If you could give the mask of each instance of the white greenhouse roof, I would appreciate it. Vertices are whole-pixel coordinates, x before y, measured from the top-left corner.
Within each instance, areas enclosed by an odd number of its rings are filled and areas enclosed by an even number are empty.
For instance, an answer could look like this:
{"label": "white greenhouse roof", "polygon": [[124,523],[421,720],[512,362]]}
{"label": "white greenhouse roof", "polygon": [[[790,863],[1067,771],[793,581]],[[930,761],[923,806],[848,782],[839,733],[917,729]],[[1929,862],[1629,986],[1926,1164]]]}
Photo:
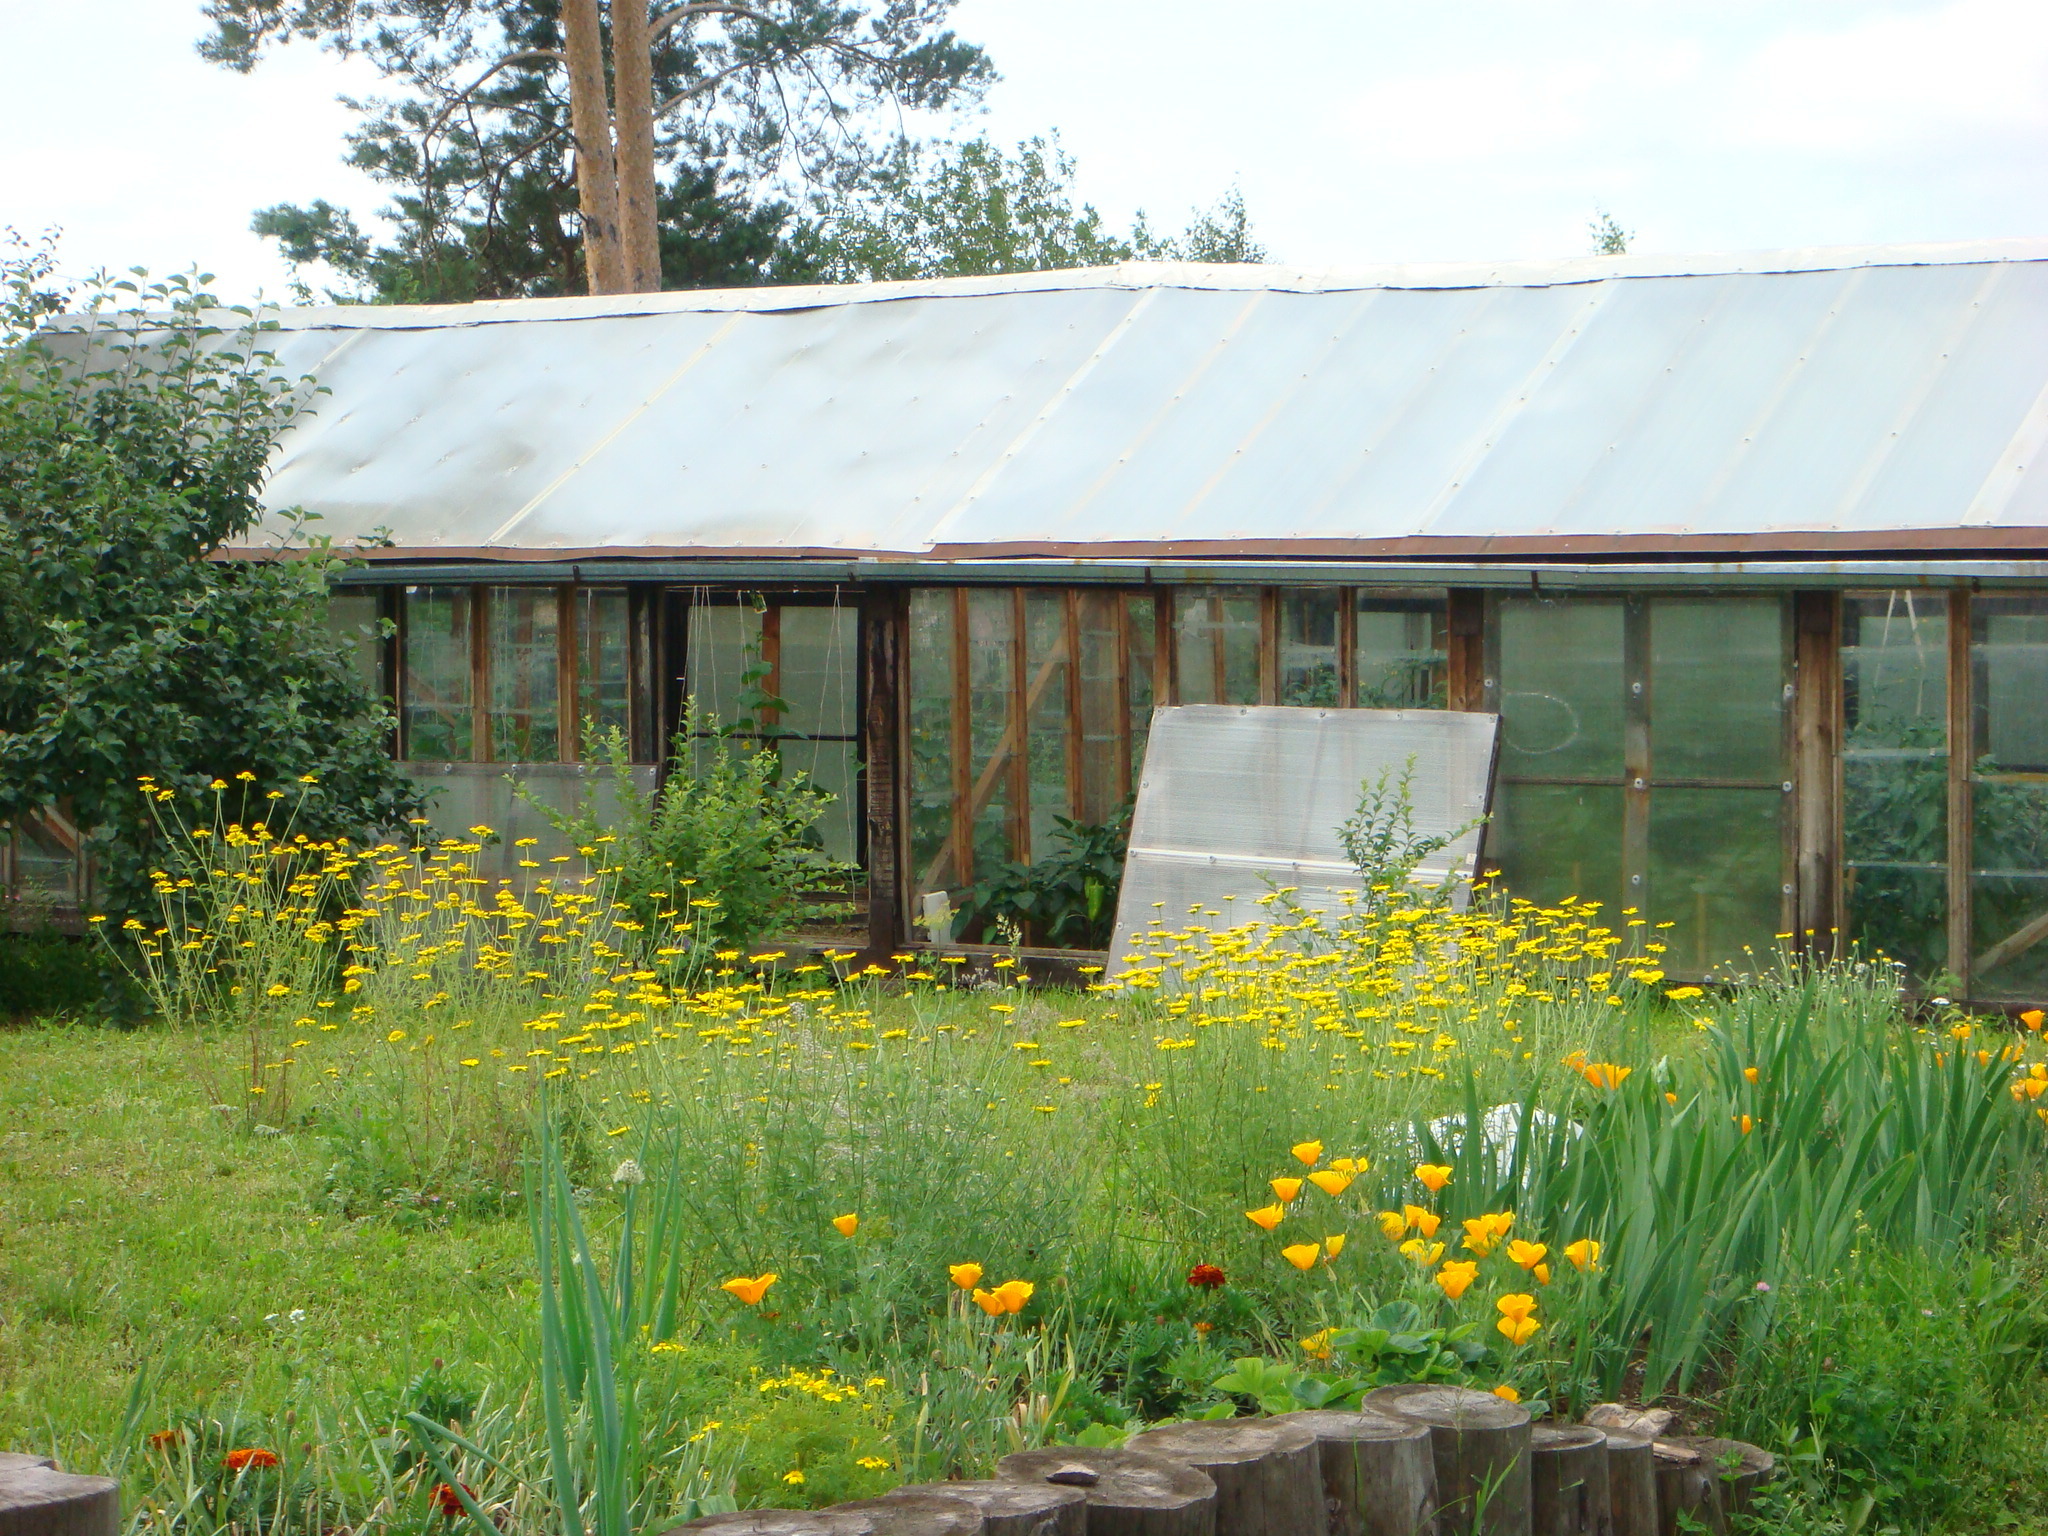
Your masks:
{"label": "white greenhouse roof", "polygon": [[1015,277],[407,307],[286,310],[275,343],[284,368],[313,373],[324,390],[279,447],[266,499],[318,513],[337,543],[388,529],[399,557],[536,560],[614,556],[1251,557],[1450,559],[2005,551],[2048,547],[2048,333],[2048,241],[1783,253],[1678,263],[1629,258],[1323,273],[1276,267],[1143,264]]}

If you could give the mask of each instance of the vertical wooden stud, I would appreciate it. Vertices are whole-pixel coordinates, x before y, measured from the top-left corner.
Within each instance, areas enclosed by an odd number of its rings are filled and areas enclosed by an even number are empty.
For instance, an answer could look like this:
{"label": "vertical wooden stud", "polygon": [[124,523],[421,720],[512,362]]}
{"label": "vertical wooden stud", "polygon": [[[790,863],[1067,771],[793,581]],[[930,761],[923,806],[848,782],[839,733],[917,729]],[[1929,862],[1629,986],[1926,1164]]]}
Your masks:
{"label": "vertical wooden stud", "polygon": [[1499,708],[1497,702],[1490,701],[1489,673],[1486,652],[1486,595],[1481,589],[1453,588],[1447,594],[1447,688],[1449,709],[1464,711],[1480,711]]}
{"label": "vertical wooden stud", "polygon": [[1007,766],[1010,791],[1010,852],[1013,859],[1027,863],[1032,859],[1029,834],[1030,820],[1028,759],[1030,722],[1026,672],[1028,618],[1025,588],[1011,588],[1010,701],[1009,758]]}
{"label": "vertical wooden stud", "polygon": [[974,859],[971,797],[973,781],[971,661],[969,591],[964,587],[953,590],[952,676],[953,690],[951,771],[952,775],[952,838],[954,883],[961,888],[972,884]]}
{"label": "vertical wooden stud", "polygon": [[1064,760],[1068,791],[1068,815],[1083,821],[1099,820],[1102,813],[1088,798],[1084,757],[1085,737],[1082,692],[1084,688],[1080,612],[1081,592],[1070,587],[1061,590],[1063,638],[1066,655],[1067,676]]}
{"label": "vertical wooden stud", "polygon": [[1178,648],[1176,642],[1176,604],[1180,600],[1178,589],[1167,587],[1155,588],[1154,616],[1155,636],[1154,661],[1155,705],[1176,705],[1180,702],[1178,680]]}
{"label": "vertical wooden stud", "polygon": [[1357,707],[1357,629],[1358,607],[1361,594],[1359,589],[1346,587],[1338,589],[1337,649],[1338,707],[1348,709]]}
{"label": "vertical wooden stud", "polygon": [[860,600],[858,623],[862,638],[860,680],[862,693],[860,758],[864,811],[864,861],[867,877],[868,949],[878,958],[896,949],[908,932],[902,874],[907,862],[901,836],[906,823],[900,814],[904,757],[901,750],[906,678],[903,638],[908,615],[905,594],[894,589],[870,589]]}

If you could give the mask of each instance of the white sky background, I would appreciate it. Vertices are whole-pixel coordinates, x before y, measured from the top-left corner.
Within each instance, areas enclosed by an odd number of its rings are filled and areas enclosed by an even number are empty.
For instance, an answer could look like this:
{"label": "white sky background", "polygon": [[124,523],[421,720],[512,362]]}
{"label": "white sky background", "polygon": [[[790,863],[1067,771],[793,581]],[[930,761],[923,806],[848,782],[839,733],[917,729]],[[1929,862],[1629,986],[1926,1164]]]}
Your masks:
{"label": "white sky background", "polygon": [[[1645,253],[2048,235],[2048,0],[1236,0],[961,0],[957,30],[988,47],[1004,77],[981,116],[958,125],[1009,141],[1056,128],[1079,164],[1080,189],[1120,228],[1140,205],[1168,232],[1236,181],[1274,258],[1303,265],[1584,255],[1594,207],[1611,208]],[[203,265],[227,294],[282,293],[285,265],[246,229],[255,207],[322,197],[374,215],[382,193],[339,161],[350,116],[332,97],[372,82],[319,53],[293,46],[245,78],[203,64],[191,49],[202,28],[196,0],[0,1],[0,31],[16,64],[0,102],[0,222],[30,233],[59,224],[65,268]]]}

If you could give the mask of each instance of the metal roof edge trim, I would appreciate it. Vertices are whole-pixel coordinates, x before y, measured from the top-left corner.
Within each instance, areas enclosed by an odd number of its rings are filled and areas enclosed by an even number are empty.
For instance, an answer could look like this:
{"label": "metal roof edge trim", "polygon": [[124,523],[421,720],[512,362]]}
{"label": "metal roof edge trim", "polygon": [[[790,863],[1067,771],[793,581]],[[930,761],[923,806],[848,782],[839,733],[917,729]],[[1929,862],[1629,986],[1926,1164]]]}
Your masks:
{"label": "metal roof edge trim", "polygon": [[[411,330],[541,321],[565,321],[698,312],[777,313],[902,300],[1092,290],[1179,288],[1203,291],[1261,291],[1309,294],[1388,289],[1419,290],[1562,286],[1615,280],[1777,274],[1894,266],[1961,265],[2048,260],[2048,237],[1802,248],[1726,253],[1367,265],[1356,268],[1134,261],[1108,266],[997,275],[919,279],[876,283],[692,290],[639,294],[488,300],[446,305],[261,306],[256,312],[260,324],[286,330]],[[121,311],[110,316],[58,315],[48,325],[67,330],[135,312]],[[223,324],[246,325],[245,316]]]}

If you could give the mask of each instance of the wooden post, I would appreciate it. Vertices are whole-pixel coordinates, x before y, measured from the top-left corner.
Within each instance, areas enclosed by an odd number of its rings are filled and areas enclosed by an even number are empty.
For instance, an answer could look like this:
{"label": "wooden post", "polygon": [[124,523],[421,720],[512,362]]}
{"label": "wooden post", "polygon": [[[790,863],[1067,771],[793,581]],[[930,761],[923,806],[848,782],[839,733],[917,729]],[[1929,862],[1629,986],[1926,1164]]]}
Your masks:
{"label": "wooden post", "polygon": [[1606,1437],[1611,1519],[1614,1536],[1656,1536],[1658,1525],[1657,1491],[1652,1463],[1652,1437],[1617,1428],[1602,1430]]}
{"label": "wooden post", "polygon": [[1670,1442],[1657,1441],[1652,1444],[1652,1468],[1656,1483],[1659,1536],[1681,1536],[1685,1532],[1704,1530],[1720,1536],[1727,1530],[1715,1469],[1701,1453]]}
{"label": "wooden post", "polygon": [[1528,1536],[1531,1516],[1530,1417],[1526,1409],[1490,1394],[1457,1387],[1405,1384],[1375,1389],[1360,1404],[1365,1411],[1424,1423],[1431,1428],[1438,1497],[1438,1529],[1441,1536]]}
{"label": "wooden post", "polygon": [[1436,1484],[1429,1426],[1413,1421],[1345,1411],[1317,1410],[1284,1414],[1281,1421],[1306,1427],[1317,1439],[1329,1536],[1427,1536],[1435,1530]]}
{"label": "wooden post", "polygon": [[903,594],[885,589],[865,594],[859,616],[864,644],[862,724],[868,936],[867,947],[877,962],[899,947],[909,933],[903,885],[905,823],[902,817],[904,764],[901,753],[901,715],[905,678],[903,644],[907,618]]}
{"label": "wooden post", "polygon": [[1217,1485],[1216,1536],[1293,1536],[1322,1532],[1325,1526],[1319,1443],[1308,1429],[1282,1418],[1263,1420],[1190,1421],[1145,1432],[1131,1438],[1129,1449],[1175,1458],[1208,1473]]}
{"label": "wooden post", "polygon": [[890,1499],[934,1494],[970,1502],[981,1512],[983,1536],[1085,1536],[1088,1530],[1086,1492],[1080,1488],[1044,1483],[1033,1484],[985,1480],[906,1485],[885,1496]]}
{"label": "wooden post", "polygon": [[1131,1449],[1052,1447],[1006,1455],[998,1464],[998,1477],[1003,1481],[1081,1487],[1086,1498],[1088,1536],[1216,1536],[1217,1485],[1207,1473],[1180,1461]]}
{"label": "wooden post", "polygon": [[1453,710],[1482,711],[1488,708],[1484,649],[1485,629],[1485,593],[1479,589],[1451,589],[1448,594],[1447,633],[1447,683],[1448,707]]}
{"label": "wooden post", "polygon": [[1593,1427],[1534,1425],[1531,1431],[1532,1536],[1611,1536],[1612,1526],[1610,1483],[1605,1432]]}
{"label": "wooden post", "polygon": [[119,1484],[108,1478],[64,1474],[32,1457],[20,1457],[27,1465],[0,1465],[0,1536],[116,1536],[121,1529]]}
{"label": "wooden post", "polygon": [[1723,1438],[1682,1436],[1672,1438],[1668,1443],[1695,1451],[1705,1458],[1718,1483],[1724,1515],[1737,1516],[1746,1512],[1758,1488],[1776,1478],[1777,1464],[1772,1454],[1748,1443]]}
{"label": "wooden post", "polygon": [[935,1493],[901,1493],[835,1505],[823,1513],[862,1520],[870,1536],[981,1536],[984,1524],[982,1512],[972,1501]]}

